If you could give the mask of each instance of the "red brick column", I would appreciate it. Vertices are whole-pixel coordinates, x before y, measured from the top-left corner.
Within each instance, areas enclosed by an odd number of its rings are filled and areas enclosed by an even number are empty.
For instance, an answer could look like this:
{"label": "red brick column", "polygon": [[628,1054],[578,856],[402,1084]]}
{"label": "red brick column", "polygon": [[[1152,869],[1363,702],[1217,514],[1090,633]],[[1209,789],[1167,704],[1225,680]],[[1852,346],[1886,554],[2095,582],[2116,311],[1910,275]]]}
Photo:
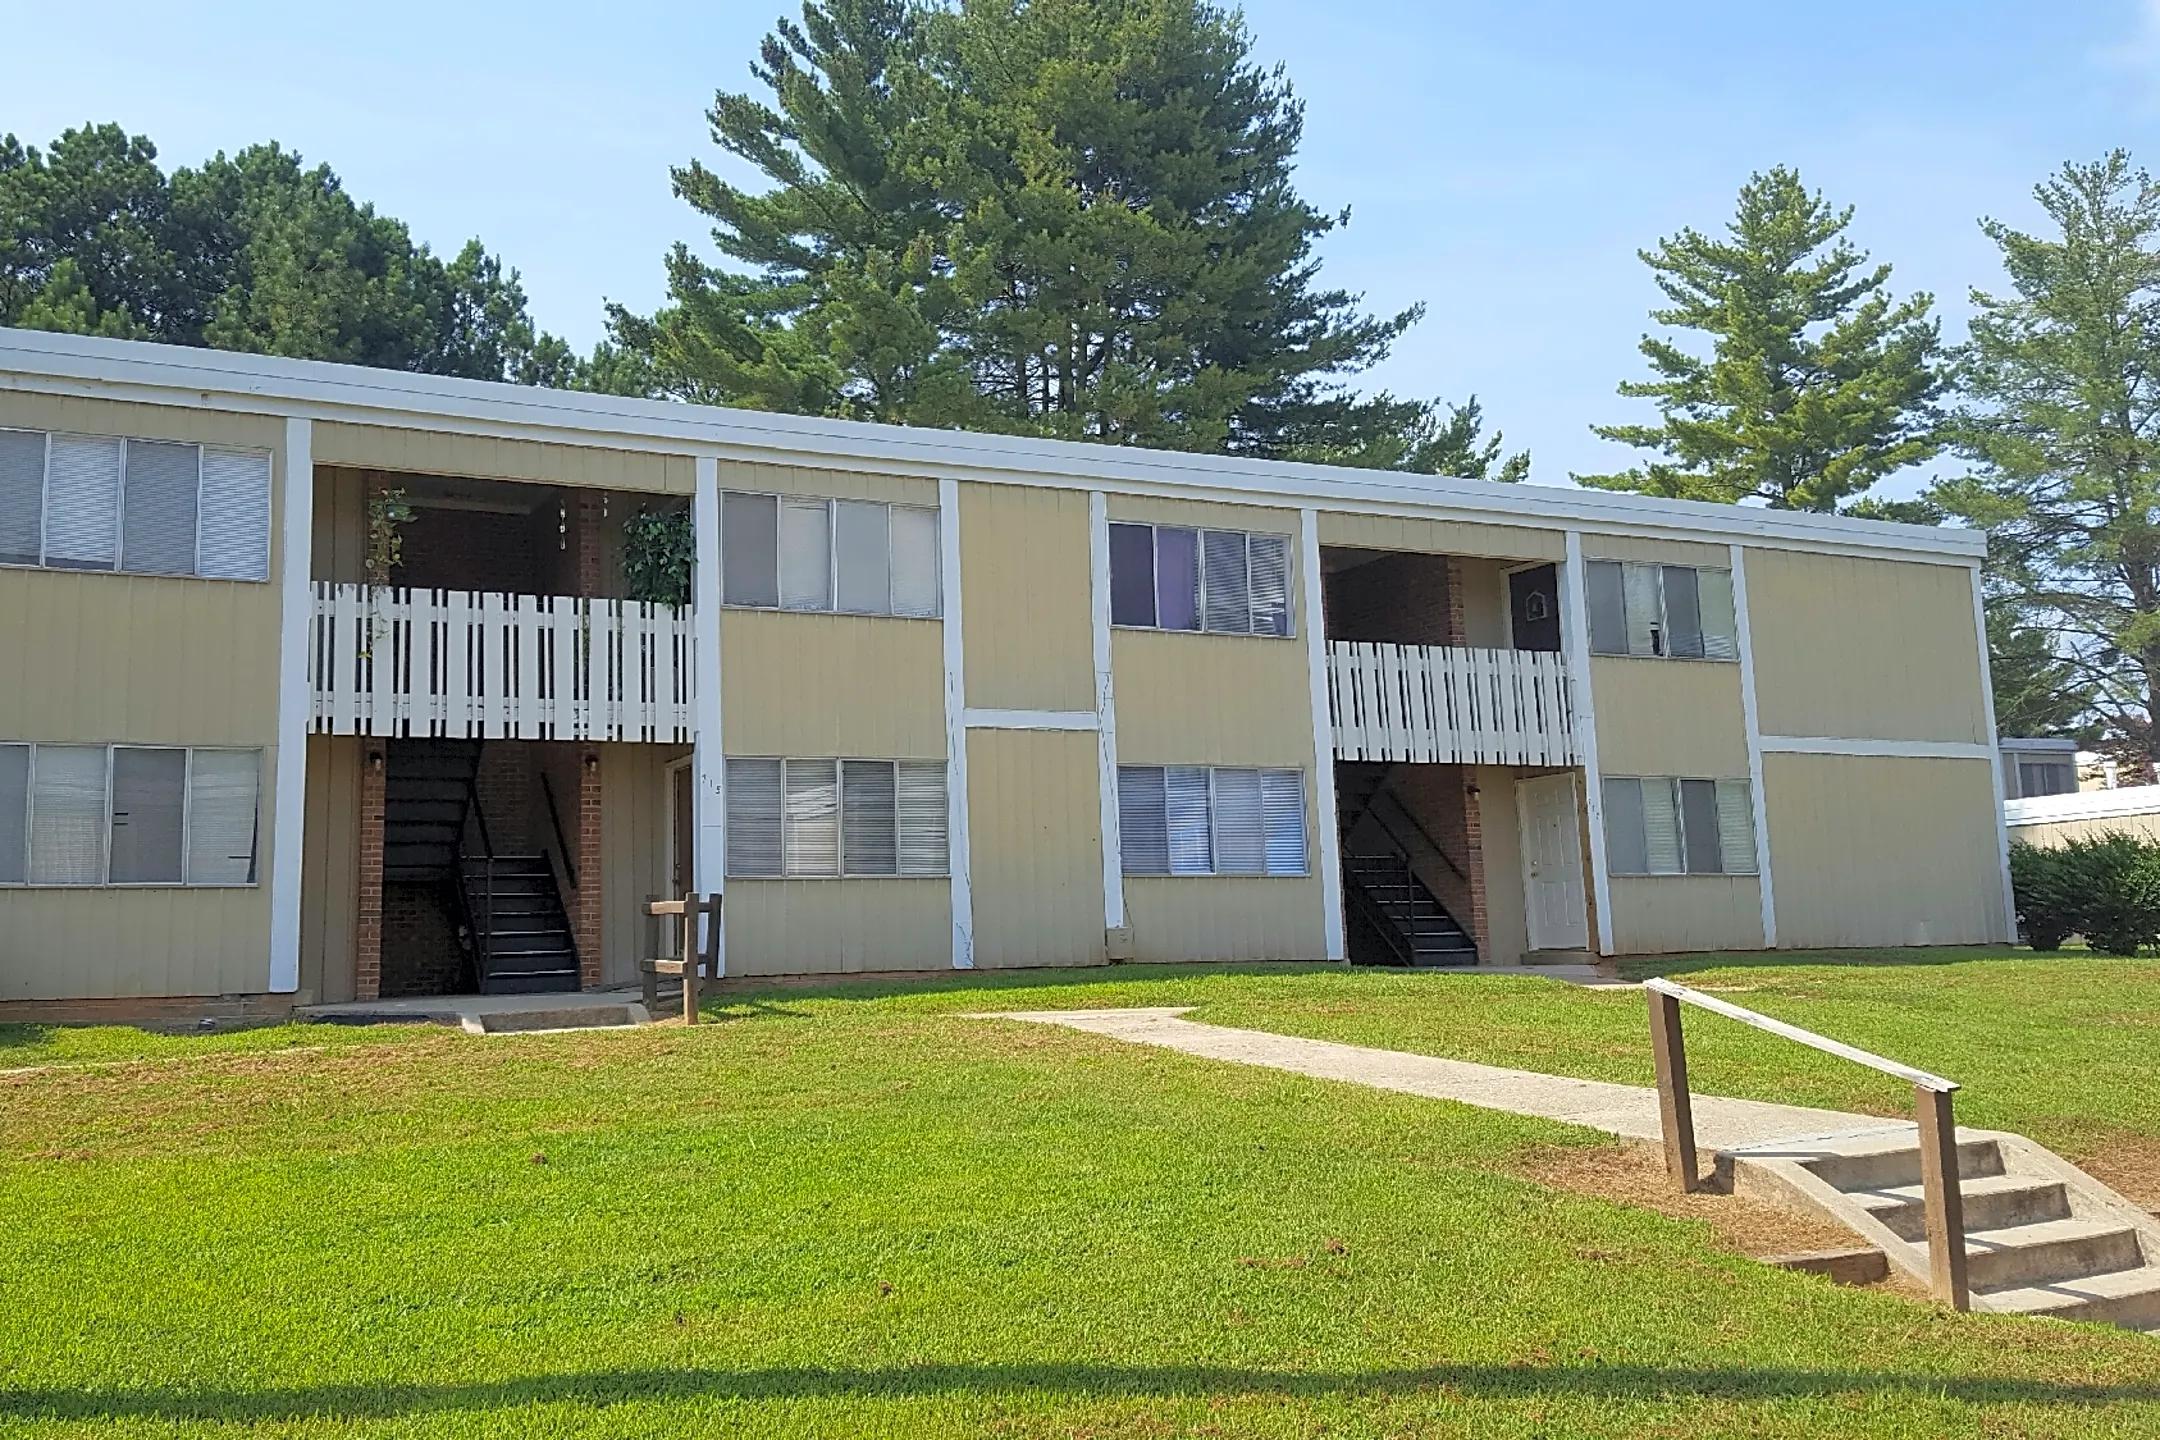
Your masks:
{"label": "red brick column", "polygon": [[1463,567],[1458,557],[1450,556],[1445,559],[1446,612],[1443,644],[1450,646],[1463,646],[1466,642],[1466,622]]}
{"label": "red brick column", "polygon": [[355,949],[355,999],[376,1000],[380,994],[383,923],[383,881],[386,760],[380,745],[366,745],[362,757],[358,858],[359,868]]}
{"label": "red brick column", "polygon": [[603,893],[602,797],[599,751],[589,748],[580,754],[577,812],[578,887],[575,897],[574,929],[579,957],[581,985],[590,988],[602,983],[603,939],[602,915]]}
{"label": "red brick column", "polygon": [[1487,894],[1487,875],[1482,846],[1482,794],[1476,780],[1476,766],[1461,766],[1464,852],[1464,861],[1468,876],[1471,906],[1470,927],[1481,963],[1492,963]]}
{"label": "red brick column", "polygon": [[575,527],[576,553],[576,595],[586,598],[599,597],[602,588],[605,553],[605,525],[607,498],[603,492],[585,489],[580,491],[577,500],[577,521]]}

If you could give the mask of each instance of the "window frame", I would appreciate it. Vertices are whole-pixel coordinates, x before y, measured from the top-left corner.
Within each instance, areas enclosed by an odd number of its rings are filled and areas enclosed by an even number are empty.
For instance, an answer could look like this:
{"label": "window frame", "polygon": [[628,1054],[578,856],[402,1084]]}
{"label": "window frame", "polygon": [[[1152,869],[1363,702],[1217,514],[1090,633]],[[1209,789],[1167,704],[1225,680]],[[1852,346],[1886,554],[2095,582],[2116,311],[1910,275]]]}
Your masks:
{"label": "window frame", "polygon": [[[729,791],[733,792],[732,767],[741,762],[776,763],[781,767],[777,846],[780,868],[776,873],[737,871],[730,865],[724,870],[728,881],[835,881],[948,880],[950,876],[950,788],[949,761],[914,757],[732,755],[725,757]],[[787,870],[789,820],[787,777],[789,764],[832,765],[835,785],[834,832],[835,870],[793,873]],[[878,764],[887,767],[892,777],[892,850],[894,869],[887,871],[853,871],[848,868],[847,767]],[[906,862],[911,850],[903,837],[905,809],[901,803],[903,765],[935,766],[946,774],[946,784],[938,792],[944,797],[943,834],[947,843],[938,850],[939,866],[935,871],[907,869]]]}
{"label": "window frame", "polygon": [[[42,440],[37,487],[39,546],[35,561],[0,559],[0,568],[75,574],[126,575],[131,577],[201,580],[246,584],[271,583],[276,475],[275,452],[259,448],[185,440],[0,426],[0,434],[31,435]],[[130,451],[134,445],[183,447],[194,451],[194,530],[188,537],[190,564],[187,570],[134,568],[128,562],[126,539]],[[55,563],[52,555],[51,494],[54,444],[59,440],[84,440],[119,445],[119,471],[113,506],[112,564]],[[205,505],[206,461],[213,454],[249,458],[263,463],[262,528],[259,551],[251,547],[251,562],[259,561],[260,574],[209,574],[204,572],[204,524],[212,509]]]}
{"label": "window frame", "polygon": [[[1109,531],[1142,530],[1148,532],[1151,570],[1149,592],[1152,621],[1145,623],[1117,619],[1113,610],[1111,624],[1113,629],[1180,634],[1200,634],[1271,640],[1298,639],[1295,536],[1276,531],[1235,530],[1219,527],[1113,519],[1108,522]],[[1242,630],[1213,628],[1208,623],[1208,568],[1206,537],[1210,535],[1236,535],[1242,544],[1247,628]],[[1173,627],[1160,624],[1162,563],[1161,534],[1167,530],[1192,536],[1195,577],[1194,613],[1197,623],[1191,627]],[[1283,598],[1281,631],[1259,629],[1259,610],[1255,602],[1253,541],[1272,541],[1282,546]],[[1118,586],[1114,567],[1110,583],[1113,594]],[[1116,548],[1114,541],[1107,547],[1114,563]]]}
{"label": "window frame", "polygon": [[[1708,623],[1708,607],[1703,604],[1703,576],[1723,575],[1728,597],[1734,584],[1730,567],[1602,558],[1585,560],[1584,595],[1591,614],[1585,616],[1585,635],[1592,658],[1649,659],[1731,664],[1739,661],[1739,640],[1736,614],[1730,630],[1712,632]],[[1678,570],[1693,572],[1696,586],[1696,631],[1703,654],[1675,654],[1671,647],[1672,630],[1666,572]],[[1619,613],[1615,618],[1620,639],[1628,649],[1599,648],[1599,629],[1596,621],[1598,568],[1610,565],[1617,572]],[[1635,617],[1629,604],[1633,574],[1645,571],[1653,572],[1650,589],[1657,599],[1654,616]],[[1647,617],[1652,649],[1637,651],[1630,642],[1636,622]],[[1721,648],[1730,647],[1730,654],[1711,654],[1713,637]]]}
{"label": "window frame", "polygon": [[[1600,786],[1636,785],[1639,799],[1636,814],[1642,819],[1644,834],[1640,847],[1646,859],[1643,870],[1613,868],[1611,857],[1622,849],[1613,830],[1615,805],[1608,795],[1603,804],[1607,874],[1613,878],[1662,880],[1696,878],[1759,878],[1759,843],[1753,809],[1753,782],[1747,777],[1602,775]],[[1689,868],[1691,840],[1687,818],[1683,783],[1711,785],[1712,834],[1719,866],[1716,870]],[[1653,784],[1663,789],[1659,802],[1670,812],[1680,870],[1665,871],[1649,869],[1648,818]],[[1743,799],[1748,831],[1745,850],[1737,856],[1727,853],[1722,819],[1728,787],[1736,787]]]}
{"label": "window frame", "polygon": [[[1309,811],[1312,797],[1304,768],[1273,766],[1136,764],[1120,763],[1116,788],[1120,818],[1120,873],[1128,877],[1158,879],[1308,879],[1313,873],[1313,828]],[[1261,868],[1257,870],[1224,869],[1219,775],[1225,773],[1254,775],[1254,799],[1258,807]],[[1206,870],[1177,868],[1177,832],[1170,815],[1169,779],[1171,772],[1198,772],[1205,777],[1206,812],[1204,829],[1209,851]],[[1164,869],[1131,869],[1123,837],[1139,828],[1126,824],[1127,779],[1152,773],[1158,780],[1150,800],[1160,797],[1163,817]],[[1296,782],[1299,868],[1293,870],[1271,868],[1274,840],[1268,829],[1270,779],[1288,777]]]}
{"label": "window frame", "polygon": [[[751,490],[727,490],[720,493],[723,515],[729,497],[770,500],[775,508],[773,569],[775,601],[771,603],[727,600],[724,532],[721,544],[723,572],[721,584],[722,608],[768,613],[810,614],[935,621],[942,618],[943,580],[942,514],[939,506],[871,498],[797,495]],[[886,602],[883,610],[846,608],[841,603],[840,506],[854,504],[879,506],[885,510]],[[789,588],[782,561],[785,547],[780,535],[787,505],[822,505],[825,515],[826,604],[818,606],[785,603]],[[931,609],[925,612],[896,609],[900,569],[894,562],[895,512],[921,513],[931,518]]]}
{"label": "window frame", "polygon": [[[237,745],[184,746],[139,742],[1,741],[0,747],[20,746],[28,751],[22,830],[24,881],[0,881],[0,891],[29,890],[239,890],[260,888],[263,884],[261,842],[264,747]],[[104,788],[100,826],[100,878],[93,881],[42,881],[33,879],[39,749],[100,750],[104,757]],[[180,880],[117,881],[112,878],[115,781],[117,751],[180,751],[184,756],[180,787]],[[249,863],[250,878],[242,881],[198,880],[191,877],[196,797],[196,762],[199,753],[246,754],[254,759],[253,838]]]}

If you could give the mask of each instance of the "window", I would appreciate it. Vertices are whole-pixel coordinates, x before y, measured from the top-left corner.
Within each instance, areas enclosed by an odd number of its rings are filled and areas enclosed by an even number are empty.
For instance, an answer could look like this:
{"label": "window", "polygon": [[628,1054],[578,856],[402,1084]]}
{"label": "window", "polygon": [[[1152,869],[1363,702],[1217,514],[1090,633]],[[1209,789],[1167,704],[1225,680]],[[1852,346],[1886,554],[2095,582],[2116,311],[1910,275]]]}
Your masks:
{"label": "window", "polygon": [[1757,870],[1751,785],[1747,780],[1656,777],[1642,778],[1607,777],[1603,785],[1608,871],[1614,875],[1755,874]]}
{"label": "window", "polygon": [[1728,570],[1591,560],[1586,568],[1590,650],[1595,654],[1729,660],[1738,658],[1731,574]]}
{"label": "window", "polygon": [[1285,637],[1291,635],[1288,538],[1284,536],[1115,522],[1109,527],[1112,623],[1120,626]]}
{"label": "window", "polygon": [[2078,789],[2075,764],[2071,762],[2048,762],[2018,761],[2017,766],[2017,794],[2021,798],[2074,793]]}
{"label": "window", "polygon": [[268,577],[271,462],[269,454],[171,442],[0,430],[0,564],[258,581]]}
{"label": "window", "polygon": [[1118,775],[1122,869],[1132,875],[1243,875],[1302,876],[1308,872],[1303,772],[1238,768],[1121,766]]}
{"label": "window", "polygon": [[727,871],[738,877],[943,876],[948,866],[946,768],[943,761],[808,758],[747,758],[727,760]]}
{"label": "window", "polygon": [[808,499],[729,492],[722,497],[722,599],[730,606],[935,618],[940,612],[938,521],[935,509],[864,501]]}
{"label": "window", "polygon": [[217,886],[255,884],[260,751],[169,747],[0,744],[0,884]]}

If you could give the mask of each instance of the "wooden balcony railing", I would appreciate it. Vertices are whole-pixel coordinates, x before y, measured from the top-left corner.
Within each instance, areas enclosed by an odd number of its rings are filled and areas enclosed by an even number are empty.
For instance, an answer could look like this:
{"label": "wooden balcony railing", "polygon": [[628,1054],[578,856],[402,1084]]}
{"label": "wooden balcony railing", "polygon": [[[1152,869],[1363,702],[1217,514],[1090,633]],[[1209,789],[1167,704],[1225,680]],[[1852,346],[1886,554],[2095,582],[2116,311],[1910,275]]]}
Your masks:
{"label": "wooden balcony railing", "polygon": [[1456,647],[1427,647],[1359,642],[1332,642],[1329,648],[1330,695],[1337,757],[1350,760],[1562,766],[1579,764],[1573,719],[1569,677],[1559,653]]}
{"label": "wooden balcony railing", "polygon": [[511,738],[689,743],[693,737],[693,651],[689,611],[631,601],[377,587],[317,582],[309,661],[313,697],[312,728],[316,733],[479,739]]}

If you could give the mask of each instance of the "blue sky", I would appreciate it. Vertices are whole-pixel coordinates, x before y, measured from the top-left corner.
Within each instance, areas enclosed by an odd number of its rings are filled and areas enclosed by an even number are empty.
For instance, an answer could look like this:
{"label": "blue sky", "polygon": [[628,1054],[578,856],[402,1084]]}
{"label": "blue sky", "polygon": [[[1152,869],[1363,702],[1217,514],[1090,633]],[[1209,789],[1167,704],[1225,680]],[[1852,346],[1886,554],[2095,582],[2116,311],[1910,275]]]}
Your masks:
{"label": "blue sky", "polygon": [[[1425,301],[1429,315],[1370,382],[1406,394],[1482,397],[1490,420],[1533,453],[1537,481],[1626,464],[1630,453],[1595,440],[1587,425],[1643,415],[1612,388],[1642,370],[1634,347],[1657,295],[1634,251],[1685,225],[1719,225],[1750,170],[1789,163],[1836,201],[1857,206],[1856,241],[1896,267],[1895,288],[1931,290],[1956,336],[1969,288],[1999,283],[1993,249],[1974,224],[1981,214],[2032,224],[2031,186],[2060,163],[2121,145],[2160,168],[2160,0],[1772,5],[1728,3],[1307,3],[1255,0],[1244,8],[1261,60],[1284,63],[1308,110],[1299,185],[1316,204],[1354,209],[1352,226],[1325,243],[1326,281],[1365,293],[1375,311]],[[94,31],[74,7],[0,0],[0,31],[14,56],[0,92],[0,129],[41,145],[68,125],[113,119],[156,140],[169,167],[271,137],[333,165],[351,187],[446,252],[476,233],[522,271],[538,320],[584,347],[599,336],[603,296],[647,309],[661,297],[661,251],[704,230],[668,189],[667,166],[713,152],[701,117],[715,87],[744,88],[757,39],[793,0],[732,0],[718,5],[458,6],[385,0],[360,8],[277,4],[100,4]]]}

